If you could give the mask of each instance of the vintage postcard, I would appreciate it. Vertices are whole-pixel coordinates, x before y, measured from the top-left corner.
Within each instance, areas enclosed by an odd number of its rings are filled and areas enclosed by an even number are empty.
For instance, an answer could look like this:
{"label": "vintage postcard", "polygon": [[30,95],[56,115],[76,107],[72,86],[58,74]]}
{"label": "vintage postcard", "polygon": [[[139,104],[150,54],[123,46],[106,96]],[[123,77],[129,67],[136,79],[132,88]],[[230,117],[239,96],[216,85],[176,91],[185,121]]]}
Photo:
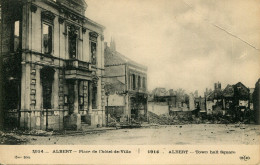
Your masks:
{"label": "vintage postcard", "polygon": [[254,0],[0,0],[0,30],[1,34],[0,77],[0,164],[260,164],[260,105],[260,0]]}

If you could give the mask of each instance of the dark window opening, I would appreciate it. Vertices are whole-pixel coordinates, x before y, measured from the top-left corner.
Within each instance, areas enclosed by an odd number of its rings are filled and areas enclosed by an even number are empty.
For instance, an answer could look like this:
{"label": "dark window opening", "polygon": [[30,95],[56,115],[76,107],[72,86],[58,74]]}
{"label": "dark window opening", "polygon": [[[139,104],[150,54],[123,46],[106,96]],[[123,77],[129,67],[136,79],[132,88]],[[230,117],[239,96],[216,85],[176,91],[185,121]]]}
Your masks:
{"label": "dark window opening", "polygon": [[146,89],[146,80],[144,76],[143,79],[143,89]]}
{"label": "dark window opening", "polygon": [[78,30],[77,32],[76,27],[72,26],[69,27],[69,33],[68,31],[69,35],[69,58],[72,59],[76,59],[77,55],[77,44]]}
{"label": "dark window opening", "polygon": [[129,89],[132,89],[132,75],[129,75]]}
{"label": "dark window opening", "polygon": [[131,87],[131,74],[128,78],[128,89],[132,88]]}
{"label": "dark window opening", "polygon": [[16,51],[20,48],[20,21],[15,21],[14,24],[14,33],[13,38],[14,36],[13,40],[14,44],[13,50]]}
{"label": "dark window opening", "polygon": [[141,78],[142,77],[138,76],[138,90],[141,86]]}
{"label": "dark window opening", "polygon": [[134,74],[133,75],[133,90],[135,90],[136,86],[136,79],[135,81],[136,78]]}
{"label": "dark window opening", "polygon": [[43,108],[46,109],[51,109],[52,107],[51,100],[52,102],[52,86],[54,78],[54,71],[55,73],[54,69],[48,67],[44,67],[46,68],[41,69],[40,75],[42,84],[42,88],[43,104]]}
{"label": "dark window opening", "polygon": [[51,104],[52,88],[52,83],[48,81],[44,81],[42,85],[43,89],[43,108],[46,109],[50,109],[52,108]]}
{"label": "dark window opening", "polygon": [[94,64],[95,66],[96,62],[96,43],[95,42],[91,42],[90,47],[91,45],[91,60],[92,64]]}
{"label": "dark window opening", "polygon": [[45,24],[43,24],[43,30],[42,28],[43,33],[42,31],[43,35],[43,50],[45,54],[51,54],[52,52],[52,43],[53,45],[52,40],[53,42],[52,33],[52,26]]}
{"label": "dark window opening", "polygon": [[[5,109],[13,110],[14,109],[19,109],[20,102],[19,101],[19,84],[17,83],[20,83],[14,80],[10,80],[12,81],[5,82],[4,86],[5,88],[4,90],[9,92],[4,92],[3,95],[5,102],[4,100],[4,105]],[[13,90],[10,90],[11,89]]]}

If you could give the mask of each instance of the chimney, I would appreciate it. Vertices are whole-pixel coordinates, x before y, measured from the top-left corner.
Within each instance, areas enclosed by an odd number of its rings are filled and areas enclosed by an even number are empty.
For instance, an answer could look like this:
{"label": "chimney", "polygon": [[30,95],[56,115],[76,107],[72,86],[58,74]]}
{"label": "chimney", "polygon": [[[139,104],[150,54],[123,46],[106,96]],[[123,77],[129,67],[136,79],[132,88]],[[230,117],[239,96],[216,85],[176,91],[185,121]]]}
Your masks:
{"label": "chimney", "polygon": [[110,45],[110,49],[115,52],[116,50],[116,44],[113,38],[111,37]]}
{"label": "chimney", "polygon": [[218,83],[218,89],[221,89],[221,83]]}
{"label": "chimney", "polygon": [[214,83],[214,88],[216,91],[217,87],[217,83]]}

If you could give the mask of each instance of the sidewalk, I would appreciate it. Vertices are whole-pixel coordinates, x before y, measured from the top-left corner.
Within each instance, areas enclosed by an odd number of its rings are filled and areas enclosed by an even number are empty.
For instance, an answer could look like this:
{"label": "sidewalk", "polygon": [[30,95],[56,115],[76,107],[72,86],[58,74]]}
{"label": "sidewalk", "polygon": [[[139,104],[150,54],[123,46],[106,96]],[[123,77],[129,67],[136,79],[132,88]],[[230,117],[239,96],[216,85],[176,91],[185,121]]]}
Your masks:
{"label": "sidewalk", "polygon": [[160,126],[158,124],[152,123],[142,123],[141,126],[141,128],[147,128],[153,126]]}
{"label": "sidewalk", "polygon": [[108,130],[115,130],[119,128],[113,127],[102,127],[98,128],[94,127],[88,127],[87,129],[81,130],[64,130],[61,132],[54,132],[53,135],[76,135],[87,134],[100,132],[104,132]]}

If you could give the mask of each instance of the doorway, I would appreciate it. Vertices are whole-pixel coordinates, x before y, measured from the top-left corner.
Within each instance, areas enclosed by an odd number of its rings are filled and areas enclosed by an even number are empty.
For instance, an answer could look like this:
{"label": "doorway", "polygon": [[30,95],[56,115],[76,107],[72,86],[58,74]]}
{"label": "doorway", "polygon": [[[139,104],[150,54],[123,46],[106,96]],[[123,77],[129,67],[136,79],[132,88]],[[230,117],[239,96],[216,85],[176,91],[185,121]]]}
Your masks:
{"label": "doorway", "polygon": [[74,111],[74,103],[75,97],[74,86],[74,82],[73,80],[69,80],[68,83],[68,101],[69,115],[71,115]]}
{"label": "doorway", "polygon": [[48,130],[48,122],[49,110],[52,109],[52,85],[53,83],[55,70],[53,68],[49,67],[45,67],[41,69],[40,74],[41,81],[42,85],[42,89],[43,107],[43,115],[45,111],[46,117],[46,130]]}

